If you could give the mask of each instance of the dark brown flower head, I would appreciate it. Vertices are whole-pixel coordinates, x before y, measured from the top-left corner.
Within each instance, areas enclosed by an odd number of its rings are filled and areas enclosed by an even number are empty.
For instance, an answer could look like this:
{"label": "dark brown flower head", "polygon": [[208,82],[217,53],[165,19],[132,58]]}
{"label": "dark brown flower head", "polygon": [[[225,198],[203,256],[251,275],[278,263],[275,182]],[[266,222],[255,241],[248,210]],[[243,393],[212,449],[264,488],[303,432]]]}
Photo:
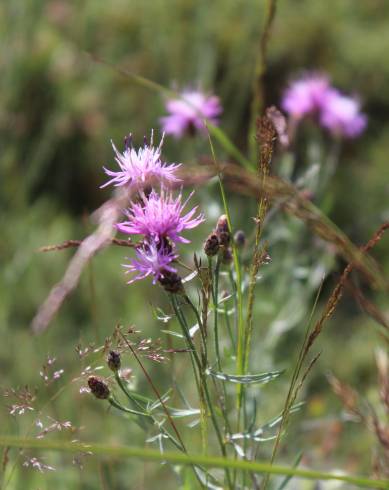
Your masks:
{"label": "dark brown flower head", "polygon": [[110,395],[110,391],[108,386],[106,382],[101,378],[96,376],[90,376],[88,379],[88,385],[92,393],[96,398],[101,399],[108,399]]}
{"label": "dark brown flower head", "polygon": [[107,362],[108,366],[111,370],[111,371],[116,372],[120,369],[121,365],[121,357],[119,352],[111,350],[107,358]]}
{"label": "dark brown flower head", "polygon": [[237,230],[234,236],[234,240],[235,244],[239,247],[243,247],[245,244],[246,240],[246,236],[243,230]]}
{"label": "dark brown flower head", "polygon": [[163,273],[158,280],[158,281],[166,291],[175,294],[181,292],[183,289],[181,278],[177,273],[168,271],[167,270],[163,272]]}
{"label": "dark brown flower head", "polygon": [[217,254],[219,250],[219,241],[218,237],[215,233],[211,233],[206,240],[204,244],[204,251],[207,256],[213,256]]}

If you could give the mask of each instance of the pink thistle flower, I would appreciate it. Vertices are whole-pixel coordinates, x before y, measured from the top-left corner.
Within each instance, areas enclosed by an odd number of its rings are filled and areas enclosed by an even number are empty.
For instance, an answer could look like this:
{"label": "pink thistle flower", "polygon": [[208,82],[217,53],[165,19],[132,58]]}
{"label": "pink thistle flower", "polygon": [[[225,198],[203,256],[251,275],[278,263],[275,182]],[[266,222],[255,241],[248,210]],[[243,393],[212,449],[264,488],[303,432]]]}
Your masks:
{"label": "pink thistle flower", "polygon": [[192,134],[198,131],[205,133],[204,119],[208,120],[213,124],[217,125],[219,121],[218,117],[223,111],[218,97],[213,95],[207,95],[199,91],[186,90],[182,93],[180,98],[166,100],[166,109],[169,115],[161,118],[160,120],[163,130],[166,134],[170,134],[178,138],[186,134]]}
{"label": "pink thistle flower", "polygon": [[345,137],[352,138],[359,136],[363,131],[367,124],[367,119],[366,115],[360,112],[360,104],[358,100],[352,97],[346,96],[334,89],[327,92],[327,94],[324,101],[320,118],[320,123],[332,133],[332,134]]}
{"label": "pink thistle flower", "polygon": [[297,120],[307,115],[320,111],[325,100],[330,87],[328,78],[322,75],[314,74],[307,75],[303,78],[292,82],[284,94],[281,105],[284,110]]}
{"label": "pink thistle flower", "polygon": [[178,257],[169,245],[163,244],[160,242],[157,243],[152,240],[150,241],[145,241],[141,246],[136,249],[136,259],[130,259],[130,264],[124,264],[124,266],[127,270],[126,273],[139,273],[127,283],[130,284],[151,275],[153,278],[153,285],[160,279],[163,278],[166,273],[175,273],[176,269],[169,265],[174,260]]}
{"label": "pink thistle flower", "polygon": [[104,171],[111,179],[99,187],[103,188],[111,184],[115,186],[122,186],[127,185],[134,188],[141,189],[156,182],[161,183],[174,183],[181,180],[174,174],[181,164],[175,164],[167,165],[161,161],[161,151],[164,139],[164,134],[158,147],[153,147],[153,130],[151,136],[150,145],[145,142],[144,146],[140,148],[136,151],[131,144],[131,135],[126,140],[126,146],[124,153],[120,153],[112,142],[113,149],[116,155],[115,160],[119,166],[119,170],[113,171],[103,167]]}
{"label": "pink thistle flower", "polygon": [[148,197],[144,196],[140,202],[133,203],[130,209],[127,211],[128,221],[117,224],[118,231],[128,234],[142,234],[148,237],[152,237],[157,243],[163,239],[169,239],[174,242],[190,243],[181,234],[184,230],[194,228],[204,221],[204,217],[201,213],[197,217],[193,217],[197,209],[197,205],[187,213],[182,215],[185,207],[193,194],[193,191],[186,201],[182,203],[182,194],[175,198],[170,194],[166,195],[162,189],[160,196],[153,190]]}

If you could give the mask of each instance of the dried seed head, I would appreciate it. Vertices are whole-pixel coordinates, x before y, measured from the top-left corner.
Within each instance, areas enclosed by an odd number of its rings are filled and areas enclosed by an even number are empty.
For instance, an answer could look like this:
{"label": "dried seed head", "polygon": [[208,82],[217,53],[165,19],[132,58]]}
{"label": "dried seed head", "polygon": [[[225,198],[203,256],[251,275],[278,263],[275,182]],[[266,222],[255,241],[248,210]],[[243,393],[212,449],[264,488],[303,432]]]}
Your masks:
{"label": "dried seed head", "polygon": [[229,229],[227,216],[224,214],[219,217],[216,228],[215,233],[217,236],[219,240],[219,244],[226,247],[229,245],[231,238],[231,234]]}
{"label": "dried seed head", "polygon": [[120,369],[121,365],[121,357],[119,352],[115,351],[111,350],[113,351],[110,351],[108,357],[107,356],[107,361],[108,367],[112,370],[110,371],[116,372]]}
{"label": "dried seed head", "polygon": [[225,248],[223,252],[222,259],[222,263],[226,265],[229,265],[232,261],[233,260],[233,256],[231,248]]}
{"label": "dried seed head", "polygon": [[234,238],[235,244],[239,247],[243,247],[245,244],[246,240],[246,236],[243,230],[239,230],[235,232]]}
{"label": "dried seed head", "polygon": [[107,384],[103,379],[96,376],[90,376],[88,379],[88,385],[92,393],[96,398],[101,399],[108,399],[110,395],[110,391],[108,386]]}
{"label": "dried seed head", "polygon": [[218,237],[215,233],[211,233],[206,240],[204,244],[204,251],[207,256],[213,256],[217,254],[219,250],[219,241]]}
{"label": "dried seed head", "polygon": [[161,276],[158,280],[158,281],[163,287],[166,291],[175,294],[181,292],[183,289],[181,278],[177,273],[168,271],[166,269]]}

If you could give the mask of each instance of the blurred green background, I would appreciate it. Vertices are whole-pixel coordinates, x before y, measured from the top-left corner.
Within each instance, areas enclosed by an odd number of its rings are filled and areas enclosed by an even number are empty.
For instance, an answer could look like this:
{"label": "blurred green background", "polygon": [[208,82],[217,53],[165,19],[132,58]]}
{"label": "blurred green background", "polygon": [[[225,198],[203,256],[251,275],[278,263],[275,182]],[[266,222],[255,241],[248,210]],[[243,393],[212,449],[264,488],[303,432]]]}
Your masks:
{"label": "blurred green background", "polygon": [[[48,354],[54,356],[68,386],[45,412],[62,421],[69,420],[83,431],[74,437],[104,441],[143,444],[144,434],[115,415],[106,416],[101,405],[78,392],[79,384],[70,382],[83,368],[74,349],[79,342],[101,344],[117,323],[136,324],[145,336],[159,337],[160,323],[153,318],[148,304],[165,305],[157,289],[144,282],[128,287],[122,274],[123,250],[112,248],[98,255],[84,272],[78,290],[70,296],[49,329],[39,337],[33,337],[28,327],[39,305],[62,276],[73,250],[46,254],[36,253],[40,246],[83,237],[93,228],[86,217],[110,196],[110,189],[98,190],[105,180],[101,165],[112,166],[111,138],[120,146],[123,136],[131,131],[139,145],[164,112],[162,97],[132,83],[110,66],[93,60],[98,57],[111,65],[127,69],[169,87],[200,86],[219,95],[224,106],[221,127],[242,150],[246,151],[254,70],[264,18],[264,0],[114,0],[110,2],[84,1],[3,0],[0,4],[0,169],[2,238],[0,242],[2,269],[0,288],[0,360],[2,387],[39,386],[41,406],[56,392],[55,383],[45,390],[38,373]],[[380,223],[389,217],[388,201],[389,107],[389,65],[386,61],[389,42],[389,3],[385,0],[353,1],[279,0],[269,48],[269,59],[265,82],[266,105],[278,104],[289,79],[311,68],[328,73],[334,84],[346,92],[359,94],[369,119],[368,129],[360,139],[343,144],[338,170],[329,189],[333,201],[331,218],[357,245],[365,242]],[[345,424],[329,451],[324,450],[328,421],[342,411],[324,376],[330,370],[376,402],[378,396],[373,352],[382,341],[371,319],[362,314],[351,299],[347,297],[318,343],[323,352],[306,388],[307,406],[296,424],[294,443],[288,447],[291,455],[301,450],[308,454],[313,466],[369,474],[373,437],[357,424]],[[51,456],[46,459],[59,470],[43,474],[17,466],[6,489],[147,488],[158,479],[174,486],[170,470],[151,464],[86,461],[83,472],[73,465],[70,457]],[[167,160],[194,163],[201,155],[209,155],[207,140],[166,140],[164,155]],[[276,359],[282,359],[282,368],[293,365],[301,332],[298,328],[277,347]],[[197,190],[197,197],[207,217],[214,220],[221,208],[216,186]],[[26,416],[13,419],[4,406],[0,412],[1,433],[24,435],[32,419]],[[255,203],[238,196],[232,198],[234,216],[244,217],[239,226],[249,232]],[[169,366],[148,364],[162,391],[169,387]],[[387,237],[373,253],[388,272]],[[192,251],[204,239],[212,225],[201,225],[193,240]],[[272,413],[282,408],[282,398],[269,391],[277,406]],[[383,295],[372,296],[382,308],[388,308]],[[315,423],[324,429],[311,430],[306,427]]]}

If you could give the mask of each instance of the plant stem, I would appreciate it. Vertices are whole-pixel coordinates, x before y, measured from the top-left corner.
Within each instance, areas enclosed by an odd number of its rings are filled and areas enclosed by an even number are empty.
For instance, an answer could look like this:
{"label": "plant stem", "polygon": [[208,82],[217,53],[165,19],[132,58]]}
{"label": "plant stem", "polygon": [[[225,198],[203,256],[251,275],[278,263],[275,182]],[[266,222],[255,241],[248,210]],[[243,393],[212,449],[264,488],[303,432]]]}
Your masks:
{"label": "plant stem", "polygon": [[[217,362],[218,370],[222,372],[222,365],[221,360],[219,343],[218,326],[218,299],[219,291],[218,293],[219,277],[221,258],[218,254],[214,273],[213,274],[212,267],[212,259],[213,258],[209,257],[209,264],[210,276],[212,280],[212,294],[214,306],[214,329],[215,351]],[[230,434],[231,430],[226,407],[227,395],[225,383],[223,380],[221,382],[223,394],[221,398],[220,406],[222,414],[224,419],[226,429]]]}
{"label": "plant stem", "polygon": [[220,254],[217,257],[214,274],[212,268],[212,259],[213,258],[209,257],[209,268],[210,274],[212,281],[212,294],[214,309],[214,333],[215,353],[217,361],[218,370],[222,372],[222,366],[220,352],[219,344],[218,321],[218,286],[219,282],[220,260]]}
{"label": "plant stem", "polygon": [[[198,368],[201,382],[201,386],[204,392],[211,418],[217,437],[223,457],[227,457],[227,454],[225,445],[217,419],[213,404],[209,393],[206,376],[206,366],[202,366],[201,362],[192,339],[190,335],[188,325],[184,316],[182,315],[175,294],[170,295],[173,307],[176,314],[189,347],[193,355]],[[233,488],[229,471],[225,470],[229,488]]]}
{"label": "plant stem", "polygon": [[199,328],[202,340],[203,349],[202,356],[202,360],[203,364],[206,364],[207,356],[207,346],[205,330],[203,327],[203,323],[198,312],[198,311],[188,295],[184,295],[187,302],[191,308],[194,313],[199,326]]}
{"label": "plant stem", "polygon": [[231,344],[231,348],[233,352],[236,352],[236,347],[235,342],[232,331],[231,326],[231,324],[228,313],[226,301],[223,305],[224,311],[224,317],[226,326],[230,340]]}
{"label": "plant stem", "polygon": [[[206,404],[204,397],[203,389],[200,381],[202,368],[201,367],[201,363],[194,344],[191,338],[185,317],[182,313],[178,303],[174,294],[170,294],[170,299],[175,313],[185,337],[188,348],[189,348],[191,361],[197,389],[199,395],[201,418],[200,416],[201,424],[202,447],[204,455],[207,451],[207,438],[208,440],[207,431]],[[200,324],[198,329],[201,329]]]}
{"label": "plant stem", "polygon": [[[173,443],[176,448],[185,453],[186,453],[185,448],[159,423],[151,413],[145,412],[140,412],[129,409],[120,404],[116,399],[111,396],[108,400],[110,404],[119,410],[123,411],[123,412],[132,414],[147,418],[153,423],[158,426],[162,433],[167,436],[169,440]],[[125,392],[128,395],[127,389]],[[143,409],[143,407],[139,407]]]}
{"label": "plant stem", "polygon": [[156,395],[175,433],[180,443],[185,451],[186,453],[186,449],[176,426],[164,402],[161,397],[150,376],[141,362],[135,350],[131,344],[119,330],[119,333],[122,338],[131,351],[141,368],[144,374],[152,389]]}
{"label": "plant stem", "polygon": [[[234,267],[236,276],[237,308],[237,331],[238,329],[237,335],[238,339],[237,344],[237,351],[236,362],[237,374],[243,374],[243,353],[244,333],[243,310],[242,278],[241,274],[241,270],[238,253],[235,243],[233,241],[232,246]],[[225,213],[227,217],[228,226],[231,234],[233,234],[233,229],[228,205],[224,188],[221,177],[219,165],[218,165],[211,137],[209,136],[209,140],[213,161],[217,171],[218,180]],[[241,396],[241,386],[240,383],[237,387],[237,404],[238,410],[240,410]]]}

